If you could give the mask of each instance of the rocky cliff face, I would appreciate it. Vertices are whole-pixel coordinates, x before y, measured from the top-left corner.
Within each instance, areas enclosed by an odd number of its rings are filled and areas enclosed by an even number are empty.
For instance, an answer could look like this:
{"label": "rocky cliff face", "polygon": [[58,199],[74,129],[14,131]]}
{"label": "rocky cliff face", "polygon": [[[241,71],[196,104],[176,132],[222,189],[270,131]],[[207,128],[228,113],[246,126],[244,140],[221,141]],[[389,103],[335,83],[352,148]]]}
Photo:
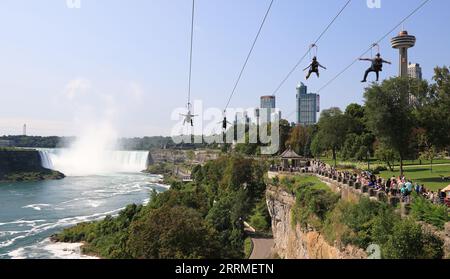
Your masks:
{"label": "rocky cliff face", "polygon": [[41,159],[38,151],[34,150],[0,150],[0,181],[34,181],[50,179],[60,179],[65,178],[63,174],[59,172],[46,169],[41,166]]}
{"label": "rocky cliff face", "polygon": [[364,259],[368,255],[363,251],[354,247],[348,247],[341,249],[329,244],[320,233],[315,231],[303,229],[298,225],[293,226],[291,210],[295,203],[295,197],[289,193],[274,187],[270,187],[267,192],[267,201],[269,212],[272,218],[272,228],[275,245],[274,250],[281,258],[288,259]]}

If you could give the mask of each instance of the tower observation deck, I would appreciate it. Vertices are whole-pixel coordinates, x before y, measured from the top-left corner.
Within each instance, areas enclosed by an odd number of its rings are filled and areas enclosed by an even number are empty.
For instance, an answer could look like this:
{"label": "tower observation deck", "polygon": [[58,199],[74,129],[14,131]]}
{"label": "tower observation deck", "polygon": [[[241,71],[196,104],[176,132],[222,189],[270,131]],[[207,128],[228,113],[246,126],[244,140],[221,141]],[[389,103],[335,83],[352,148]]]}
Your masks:
{"label": "tower observation deck", "polygon": [[408,49],[414,47],[416,42],[416,37],[408,34],[408,32],[404,30],[400,32],[398,36],[391,39],[391,44],[394,49],[399,49],[399,76],[402,77],[408,77]]}

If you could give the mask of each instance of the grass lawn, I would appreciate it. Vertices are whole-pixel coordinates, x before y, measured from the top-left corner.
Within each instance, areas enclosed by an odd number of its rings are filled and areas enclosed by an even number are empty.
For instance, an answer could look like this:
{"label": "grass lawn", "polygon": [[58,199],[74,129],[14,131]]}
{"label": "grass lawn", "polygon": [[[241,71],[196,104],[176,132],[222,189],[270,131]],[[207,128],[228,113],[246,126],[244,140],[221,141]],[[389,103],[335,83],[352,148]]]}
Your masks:
{"label": "grass lawn", "polygon": [[301,179],[301,183],[310,183],[315,185],[311,187],[314,189],[319,190],[323,190],[330,191],[330,189],[328,185],[324,183],[319,179],[315,176],[306,176]]}
{"label": "grass lawn", "polygon": [[[433,166],[433,172],[430,171],[430,166],[422,165],[424,166],[405,166],[405,176],[415,182],[422,184],[424,184],[426,188],[434,191],[445,188],[446,186],[450,185],[450,181],[442,181],[441,176],[450,177],[450,165],[442,166]],[[380,174],[384,178],[388,178],[393,176],[399,176],[399,167],[395,167],[395,172],[385,171]]]}
{"label": "grass lawn", "polygon": [[326,183],[322,182],[320,179],[315,176],[309,175],[298,175],[290,176],[292,175],[281,176],[281,180],[280,182],[283,187],[288,190],[292,192],[295,192],[297,188],[301,186],[301,185],[310,184],[312,189],[319,190],[331,191],[331,190]]}

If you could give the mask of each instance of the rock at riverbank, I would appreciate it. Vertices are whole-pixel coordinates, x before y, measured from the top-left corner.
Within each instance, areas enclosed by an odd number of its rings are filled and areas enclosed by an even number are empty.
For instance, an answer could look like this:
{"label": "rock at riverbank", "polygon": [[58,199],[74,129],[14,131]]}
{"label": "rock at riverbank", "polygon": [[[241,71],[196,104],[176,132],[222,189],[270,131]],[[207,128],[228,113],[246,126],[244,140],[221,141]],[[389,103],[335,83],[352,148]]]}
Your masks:
{"label": "rock at riverbank", "polygon": [[10,182],[33,181],[37,181],[55,179],[63,179],[65,175],[57,171],[50,170],[42,167],[41,162],[41,158],[38,151],[29,149],[4,149],[0,151],[0,182]]}

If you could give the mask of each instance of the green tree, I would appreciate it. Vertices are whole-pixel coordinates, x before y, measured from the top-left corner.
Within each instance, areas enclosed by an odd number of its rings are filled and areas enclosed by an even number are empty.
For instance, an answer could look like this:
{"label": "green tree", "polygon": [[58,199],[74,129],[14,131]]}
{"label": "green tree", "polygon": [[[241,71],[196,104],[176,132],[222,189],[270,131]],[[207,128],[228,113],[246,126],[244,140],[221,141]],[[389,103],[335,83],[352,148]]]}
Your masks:
{"label": "green tree", "polygon": [[259,144],[257,143],[250,143],[249,140],[249,134],[247,131],[245,134],[245,143],[240,143],[236,144],[234,151],[235,152],[239,154],[250,156],[252,155],[256,155],[260,152],[259,149]]}
{"label": "green tree", "polygon": [[440,259],[443,255],[442,246],[443,244],[441,240],[429,234],[423,233],[421,226],[411,219],[406,219],[395,223],[393,229],[392,234],[390,234],[386,244],[382,246],[382,253],[384,258],[391,259]]}
{"label": "green tree", "polygon": [[446,148],[449,146],[450,138],[450,117],[450,71],[448,67],[437,67],[435,70],[433,79],[435,83],[433,84],[427,89],[427,84],[423,82],[417,92],[417,108],[415,112],[419,121],[420,126],[425,130],[431,145],[436,147],[438,149]]}
{"label": "green tree", "polygon": [[410,94],[414,87],[418,85],[416,80],[404,78],[393,78],[383,81],[383,84],[373,84],[367,88],[364,95],[366,104],[366,111],[369,125],[377,138],[388,147],[396,151],[400,160],[400,171],[402,175],[404,171],[403,166],[403,162],[411,152],[410,143],[412,139],[412,132],[416,124],[416,120],[413,113],[413,107],[410,102]]}
{"label": "green tree", "polygon": [[261,200],[256,206],[251,217],[250,218],[250,223],[256,230],[261,231],[267,231],[270,229],[271,223],[271,218],[267,208],[266,199],[261,199]]}
{"label": "green tree", "polygon": [[207,224],[199,213],[192,209],[184,207],[169,207],[165,206],[158,209],[153,210],[144,218],[133,224],[128,242],[128,248],[132,257],[143,259],[194,259],[217,258],[220,256],[219,252],[220,250],[216,232]]}
{"label": "green tree", "polygon": [[317,133],[313,138],[313,139],[311,143],[311,152],[315,158],[320,159],[320,157],[323,151],[322,146],[320,142],[320,139]]}
{"label": "green tree", "polygon": [[368,153],[373,153],[373,148],[374,136],[370,133],[364,133],[360,135],[351,133],[347,135],[347,136],[341,151],[343,159],[346,160],[350,159],[362,161],[362,160],[366,159]]}
{"label": "green tree", "polygon": [[344,142],[350,127],[349,124],[350,124],[349,117],[343,114],[339,108],[332,108],[324,111],[322,113],[318,124],[319,130],[316,136],[317,143],[321,148],[319,149],[327,149],[332,151],[333,158],[335,162],[335,165],[337,165],[337,153],[340,149]]}
{"label": "green tree", "polygon": [[375,153],[375,157],[379,160],[386,163],[386,164],[391,172],[395,171],[394,170],[394,166],[395,162],[398,158],[397,154],[393,149],[389,148],[384,144],[379,144],[376,149]]}
{"label": "green tree", "polygon": [[244,244],[244,230],[243,221],[246,217],[247,213],[245,207],[245,205],[248,201],[242,191],[239,193],[230,193],[214,203],[214,205],[209,212],[208,216],[206,218],[207,222],[218,232],[218,237],[220,245],[225,248],[223,250],[225,257],[236,258],[242,258],[242,248]]}
{"label": "green tree", "polygon": [[280,154],[284,152],[287,148],[286,143],[288,140],[289,136],[291,132],[291,128],[290,124],[287,120],[283,119],[281,119],[279,123],[280,131],[280,148],[279,152]]}
{"label": "green tree", "polygon": [[432,143],[428,136],[425,132],[419,134],[418,139],[420,147],[420,151],[419,155],[421,159],[430,161],[430,171],[433,172],[433,160],[437,157],[438,153],[436,148]]}
{"label": "green tree", "polygon": [[351,120],[351,132],[360,135],[369,131],[367,131],[366,118],[365,107],[355,103],[348,105],[345,111],[345,115],[347,115]]}
{"label": "green tree", "polygon": [[309,154],[305,154],[305,150],[310,140],[310,135],[307,127],[301,126],[302,125],[298,125],[292,129],[287,140],[285,145],[289,147],[289,146],[298,154],[307,156]]}

